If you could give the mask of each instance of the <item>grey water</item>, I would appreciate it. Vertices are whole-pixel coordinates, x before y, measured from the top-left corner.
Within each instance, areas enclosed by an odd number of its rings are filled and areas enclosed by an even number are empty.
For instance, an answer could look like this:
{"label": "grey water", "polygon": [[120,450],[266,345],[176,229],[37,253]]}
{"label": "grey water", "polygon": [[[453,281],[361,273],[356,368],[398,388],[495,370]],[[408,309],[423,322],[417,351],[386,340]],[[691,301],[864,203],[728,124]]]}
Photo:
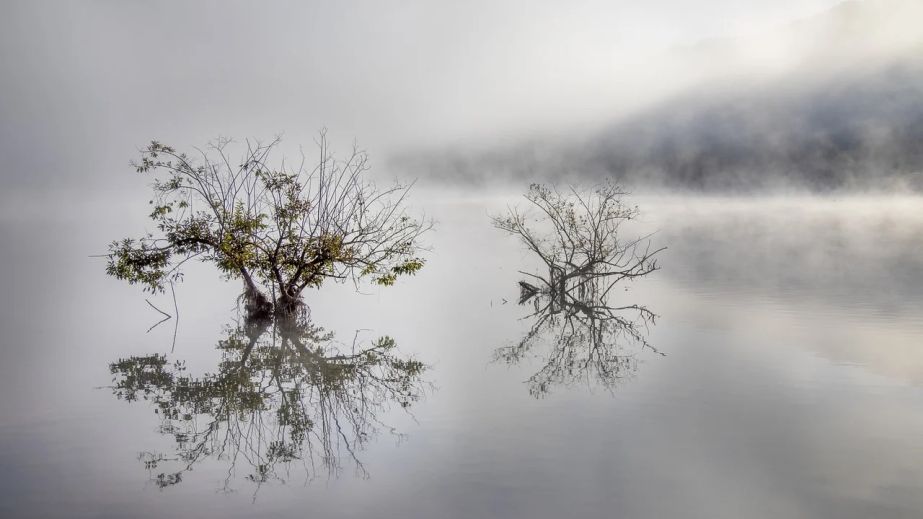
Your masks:
{"label": "grey water", "polygon": [[[412,202],[437,220],[425,269],[389,288],[332,284],[306,295],[312,322],[336,334],[330,342],[345,353],[385,335],[395,340],[397,356],[426,364],[414,402],[369,397],[366,385],[345,387],[349,400],[326,400],[305,394],[306,420],[310,447],[287,460],[269,456],[280,414],[277,401],[261,400],[246,409],[241,394],[208,395],[232,407],[218,428],[219,442],[191,457],[159,393],[139,390],[131,400],[117,389],[126,379],[113,364],[125,359],[162,355],[167,371],[196,381],[227,368],[227,340],[240,326],[236,283],[222,281],[206,266],[193,266],[176,289],[178,315],[147,331],[163,317],[147,303],[177,315],[170,294],[151,296],[105,276],[101,253],[109,241],[144,227],[143,216],[130,201],[71,203],[66,211],[50,212],[26,201],[5,201],[0,217],[0,342],[0,517],[509,517],[754,518],[787,517],[923,517],[923,199],[911,196],[808,196],[724,197],[635,195],[643,217],[626,233],[652,233],[653,244],[664,246],[659,271],[614,291],[616,304],[643,304],[659,316],[644,332],[653,349],[614,339],[603,353],[630,360],[614,373],[560,364],[554,336],[544,337],[513,363],[497,357],[497,350],[518,342],[530,328],[529,305],[519,305],[519,279],[537,263],[516,240],[491,227],[489,217],[518,202],[515,193],[417,191]],[[182,405],[199,413],[185,420],[206,431],[209,412],[190,396]],[[550,366],[557,373],[536,390],[535,375]]]}

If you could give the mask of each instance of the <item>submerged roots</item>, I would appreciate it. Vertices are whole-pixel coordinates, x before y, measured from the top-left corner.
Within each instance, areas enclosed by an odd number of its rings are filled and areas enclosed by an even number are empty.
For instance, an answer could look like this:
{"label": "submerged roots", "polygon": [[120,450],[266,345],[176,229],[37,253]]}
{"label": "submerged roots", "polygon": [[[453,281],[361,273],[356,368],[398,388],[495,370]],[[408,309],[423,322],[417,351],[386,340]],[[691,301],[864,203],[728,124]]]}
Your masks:
{"label": "submerged roots", "polygon": [[306,307],[302,299],[298,296],[292,296],[287,294],[283,294],[276,301],[274,310],[276,315],[282,317],[290,317],[295,316]]}
{"label": "submerged roots", "polygon": [[274,306],[270,300],[260,291],[254,287],[247,287],[241,297],[244,303],[244,308],[248,319],[259,320],[268,318],[272,316]]}
{"label": "submerged roots", "polygon": [[265,294],[256,288],[248,286],[240,297],[243,303],[247,319],[257,321],[270,319],[273,317],[294,317],[305,311],[307,307],[300,297],[284,294],[278,298],[275,302],[271,301]]}

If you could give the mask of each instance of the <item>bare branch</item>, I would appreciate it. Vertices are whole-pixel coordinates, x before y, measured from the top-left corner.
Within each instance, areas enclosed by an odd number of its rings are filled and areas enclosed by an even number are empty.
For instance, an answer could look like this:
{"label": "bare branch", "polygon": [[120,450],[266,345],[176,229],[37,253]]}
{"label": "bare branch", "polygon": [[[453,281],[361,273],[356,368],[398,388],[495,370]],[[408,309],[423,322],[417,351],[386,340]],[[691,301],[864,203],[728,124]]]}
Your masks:
{"label": "bare branch", "polygon": [[534,218],[516,208],[509,208],[506,215],[492,218],[496,227],[515,236],[544,263],[548,270],[546,275],[519,271],[539,282],[539,287],[520,280],[520,305],[532,300],[535,311],[525,318],[534,320],[531,328],[517,344],[496,350],[495,359],[511,363],[518,362],[543,339],[551,343],[551,351],[544,361],[543,367],[529,379],[530,391],[535,397],[547,394],[553,386],[570,384],[583,379],[594,379],[610,390],[621,378],[633,375],[637,365],[636,354],[623,352],[623,347],[633,344],[663,355],[647,342],[646,332],[657,316],[645,307],[637,304],[614,306],[608,303],[609,292],[622,281],[646,276],[659,268],[654,257],[665,248],[652,249],[648,236],[623,241],[620,234],[622,224],[638,215],[638,208],[625,205],[623,198],[627,193],[610,182],[590,192],[582,192],[571,186],[564,192],[541,185],[532,185],[525,198],[540,216]]}
{"label": "bare branch", "polygon": [[[303,153],[297,169],[291,169],[285,159],[271,160],[281,141],[278,137],[267,143],[246,140],[240,161],[231,160],[231,140],[220,138],[197,152],[197,160],[156,141],[144,149],[136,170],[153,176],[152,218],[160,233],[111,244],[107,273],[155,292],[163,292],[167,282],[179,280],[181,265],[192,259],[214,263],[225,277],[243,279],[249,309],[258,316],[273,310],[290,314],[301,305],[301,294],[306,288],[319,286],[326,280],[368,279],[380,285],[392,285],[399,276],[414,274],[424,266],[422,236],[432,228],[432,221],[410,217],[405,204],[411,186],[395,186],[381,189],[367,179],[368,155],[357,146],[341,161],[329,149],[325,131],[321,131],[317,140],[319,156],[313,171],[305,171]],[[277,294],[276,301],[269,302],[265,290]]]}

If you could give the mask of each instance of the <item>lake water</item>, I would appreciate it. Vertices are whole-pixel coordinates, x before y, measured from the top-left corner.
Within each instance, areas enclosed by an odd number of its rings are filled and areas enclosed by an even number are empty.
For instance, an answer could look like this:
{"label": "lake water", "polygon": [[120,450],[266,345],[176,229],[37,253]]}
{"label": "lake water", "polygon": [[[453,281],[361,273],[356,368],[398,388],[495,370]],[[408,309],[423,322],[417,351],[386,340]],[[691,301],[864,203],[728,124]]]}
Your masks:
{"label": "lake water", "polygon": [[[393,397],[368,398],[367,386],[348,385],[338,400],[308,397],[304,408],[312,417],[312,460],[303,454],[285,463],[266,462],[279,416],[272,400],[259,403],[220,425],[221,449],[176,462],[184,448],[153,398],[127,401],[112,388],[123,380],[109,365],[132,356],[164,355],[166,369],[179,361],[193,380],[219,372],[227,352],[215,348],[236,329],[238,284],[220,282],[207,266],[194,266],[176,290],[180,317],[145,332],[162,317],[145,302],[145,293],[104,276],[104,260],[90,257],[113,239],[137,233],[145,224],[133,201],[5,200],[0,223],[0,290],[0,517],[405,517],[852,518],[922,517],[923,509],[923,199],[908,197],[717,197],[635,196],[644,216],[631,232],[655,231],[653,243],[665,246],[660,270],[615,292],[615,303],[644,304],[659,316],[645,336],[658,352],[627,342],[610,345],[627,363],[612,377],[591,369],[563,369],[536,392],[533,376],[557,362],[554,339],[539,341],[517,363],[497,360],[497,349],[517,343],[530,328],[529,306],[518,306],[520,271],[537,265],[516,240],[492,228],[488,219],[516,197],[418,192],[414,203],[436,219],[427,268],[387,289],[333,285],[306,294],[313,322],[335,333],[342,352],[385,335],[394,338],[400,359],[415,358],[428,366],[415,390],[420,398],[405,408]],[[173,314],[173,298],[159,294],[150,302]],[[202,431],[209,426],[204,415],[191,418]],[[180,481],[157,479],[181,469]],[[152,452],[166,460],[150,467]]]}

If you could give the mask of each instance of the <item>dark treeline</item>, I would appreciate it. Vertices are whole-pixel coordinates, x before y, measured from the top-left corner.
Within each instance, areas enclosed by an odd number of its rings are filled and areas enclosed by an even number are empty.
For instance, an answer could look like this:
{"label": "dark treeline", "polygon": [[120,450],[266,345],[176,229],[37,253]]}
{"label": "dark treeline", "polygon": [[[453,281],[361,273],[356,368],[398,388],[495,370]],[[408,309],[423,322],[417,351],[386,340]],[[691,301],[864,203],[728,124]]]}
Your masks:
{"label": "dark treeline", "polygon": [[612,126],[580,142],[534,142],[478,153],[432,153],[400,161],[421,175],[432,174],[443,180],[464,183],[479,183],[498,178],[514,181],[526,179],[567,180],[614,178],[630,186],[710,190],[738,190],[794,187],[820,191],[843,189],[923,189],[923,63],[899,60],[877,66],[875,70],[806,81],[796,79],[758,87],[724,88],[722,93],[691,93]]}
{"label": "dark treeline", "polygon": [[800,84],[799,80],[707,98],[680,99],[650,113],[614,127],[589,144],[585,151],[587,170],[614,175],[638,184],[651,183],[673,187],[715,189],[794,186],[818,190],[845,188],[905,187],[920,190],[923,184],[923,66],[904,60],[883,65],[871,73],[832,77]]}

